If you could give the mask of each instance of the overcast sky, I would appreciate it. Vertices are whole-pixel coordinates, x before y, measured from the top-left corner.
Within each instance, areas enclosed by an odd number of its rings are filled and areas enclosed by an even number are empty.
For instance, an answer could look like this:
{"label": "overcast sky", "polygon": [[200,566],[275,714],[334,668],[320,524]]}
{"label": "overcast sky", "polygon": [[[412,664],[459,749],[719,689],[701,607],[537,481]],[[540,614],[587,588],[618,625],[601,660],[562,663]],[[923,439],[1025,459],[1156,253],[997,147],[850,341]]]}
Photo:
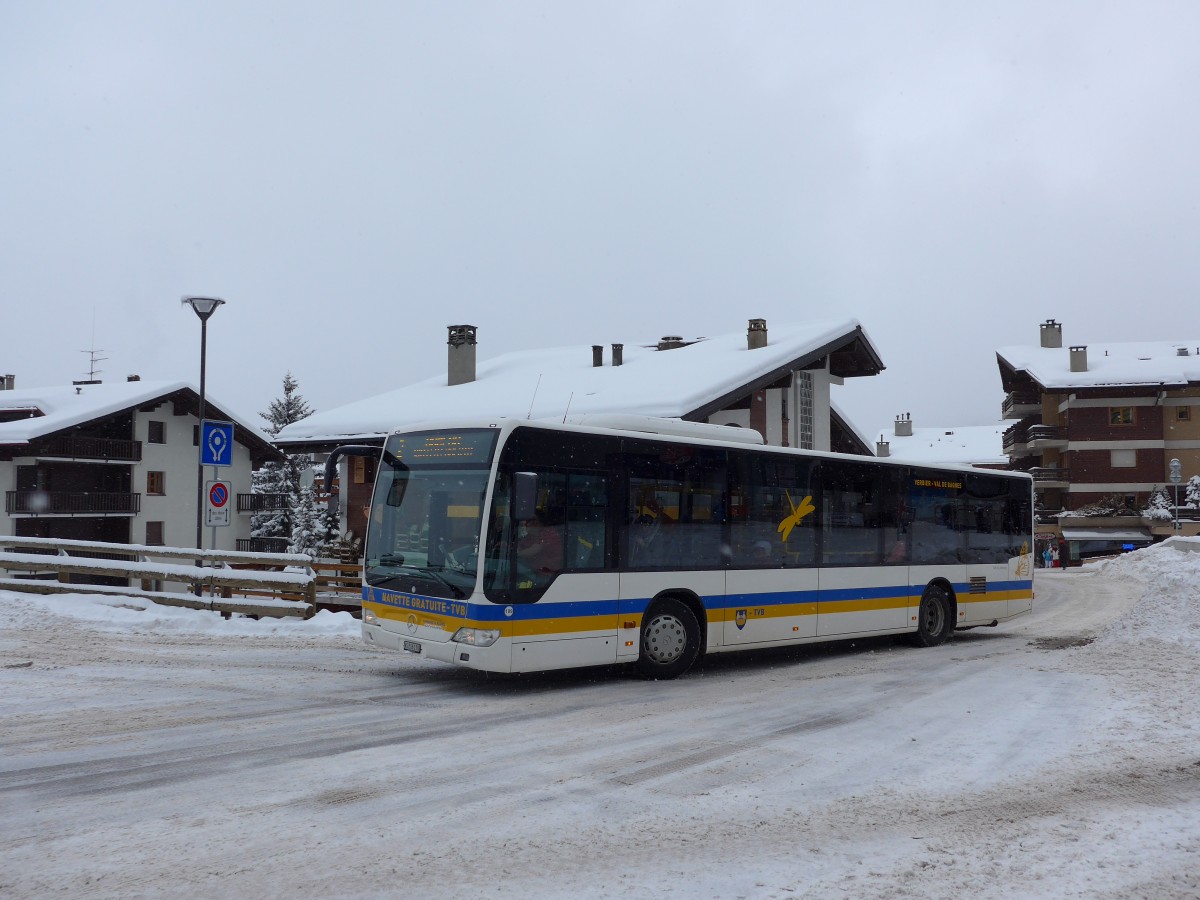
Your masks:
{"label": "overcast sky", "polygon": [[0,2],[0,373],[15,373],[18,388],[64,383],[88,376],[88,349],[101,350],[100,377],[198,380],[200,325],[180,296],[211,293],[228,301],[209,323],[209,391],[245,416],[266,408],[290,368],[311,405],[320,411],[445,371],[447,324],[477,324],[481,359],[509,350],[742,331],[751,316],[781,323],[856,316],[876,343],[888,370],[835,391],[835,399],[867,435],[907,411],[919,426],[996,422],[1002,399],[994,348],[1037,341],[1040,321],[1062,320],[1065,343],[1200,337],[1196,306],[1200,267],[1200,4],[1193,2],[582,3]]}

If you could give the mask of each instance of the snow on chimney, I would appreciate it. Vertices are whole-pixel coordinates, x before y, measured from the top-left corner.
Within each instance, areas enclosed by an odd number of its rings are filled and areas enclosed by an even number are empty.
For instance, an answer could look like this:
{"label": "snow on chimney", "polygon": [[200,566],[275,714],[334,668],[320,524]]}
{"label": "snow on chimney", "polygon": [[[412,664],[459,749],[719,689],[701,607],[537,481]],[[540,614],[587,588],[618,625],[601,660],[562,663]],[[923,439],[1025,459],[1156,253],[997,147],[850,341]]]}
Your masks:
{"label": "snow on chimney", "polygon": [[1041,348],[1062,348],[1062,325],[1053,319],[1048,319],[1040,327]]}

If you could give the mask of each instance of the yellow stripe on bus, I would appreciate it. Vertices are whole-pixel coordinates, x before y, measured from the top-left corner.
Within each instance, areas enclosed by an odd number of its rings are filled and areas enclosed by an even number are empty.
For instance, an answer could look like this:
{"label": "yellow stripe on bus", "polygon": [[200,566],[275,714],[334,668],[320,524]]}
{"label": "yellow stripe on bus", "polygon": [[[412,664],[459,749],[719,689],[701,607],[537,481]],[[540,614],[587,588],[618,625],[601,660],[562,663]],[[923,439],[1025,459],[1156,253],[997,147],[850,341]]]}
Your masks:
{"label": "yellow stripe on bus", "polygon": [[578,632],[595,632],[614,633],[617,629],[617,615],[582,616],[558,619],[529,620],[511,623],[513,627],[512,637],[516,638],[557,634],[574,634]]}

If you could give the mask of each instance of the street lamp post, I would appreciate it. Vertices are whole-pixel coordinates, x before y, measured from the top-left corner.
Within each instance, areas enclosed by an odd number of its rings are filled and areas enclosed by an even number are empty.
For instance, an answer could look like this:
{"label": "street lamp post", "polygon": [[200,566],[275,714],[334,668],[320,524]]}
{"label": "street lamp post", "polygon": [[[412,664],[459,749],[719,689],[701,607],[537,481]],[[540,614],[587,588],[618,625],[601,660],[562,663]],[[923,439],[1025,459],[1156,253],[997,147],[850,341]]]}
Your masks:
{"label": "street lamp post", "polygon": [[[199,422],[198,427],[201,431],[201,439],[206,411],[205,381],[206,377],[206,338],[207,322],[219,306],[225,303],[223,299],[212,297],[184,296],[181,303],[191,307],[201,322],[200,382],[199,387]],[[203,443],[202,439],[197,442],[198,464],[196,525],[196,549],[202,549],[202,531],[204,500]]]}
{"label": "street lamp post", "polygon": [[1181,474],[1181,463],[1178,458],[1169,460],[1169,477],[1174,486],[1174,532],[1178,533],[1180,529],[1179,518],[1179,500],[1178,495],[1179,489],[1179,485],[1182,479]]}

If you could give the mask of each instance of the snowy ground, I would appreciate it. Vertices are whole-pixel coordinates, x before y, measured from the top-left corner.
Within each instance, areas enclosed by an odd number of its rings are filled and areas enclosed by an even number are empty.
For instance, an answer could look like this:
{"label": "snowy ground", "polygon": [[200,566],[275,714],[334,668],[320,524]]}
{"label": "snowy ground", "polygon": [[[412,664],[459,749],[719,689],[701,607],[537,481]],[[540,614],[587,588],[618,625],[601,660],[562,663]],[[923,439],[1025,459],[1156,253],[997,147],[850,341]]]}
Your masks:
{"label": "snowy ground", "polygon": [[0,593],[0,897],[258,896],[747,897],[1200,897],[1200,557],[1168,544],[1083,571],[1038,573],[1035,615],[1007,626],[961,633],[947,646],[921,651],[887,640],[714,658],[680,681],[647,684],[623,669],[491,678],[364,647],[349,616],[324,614],[309,622],[225,622],[214,614],[74,595],[56,598]]}

